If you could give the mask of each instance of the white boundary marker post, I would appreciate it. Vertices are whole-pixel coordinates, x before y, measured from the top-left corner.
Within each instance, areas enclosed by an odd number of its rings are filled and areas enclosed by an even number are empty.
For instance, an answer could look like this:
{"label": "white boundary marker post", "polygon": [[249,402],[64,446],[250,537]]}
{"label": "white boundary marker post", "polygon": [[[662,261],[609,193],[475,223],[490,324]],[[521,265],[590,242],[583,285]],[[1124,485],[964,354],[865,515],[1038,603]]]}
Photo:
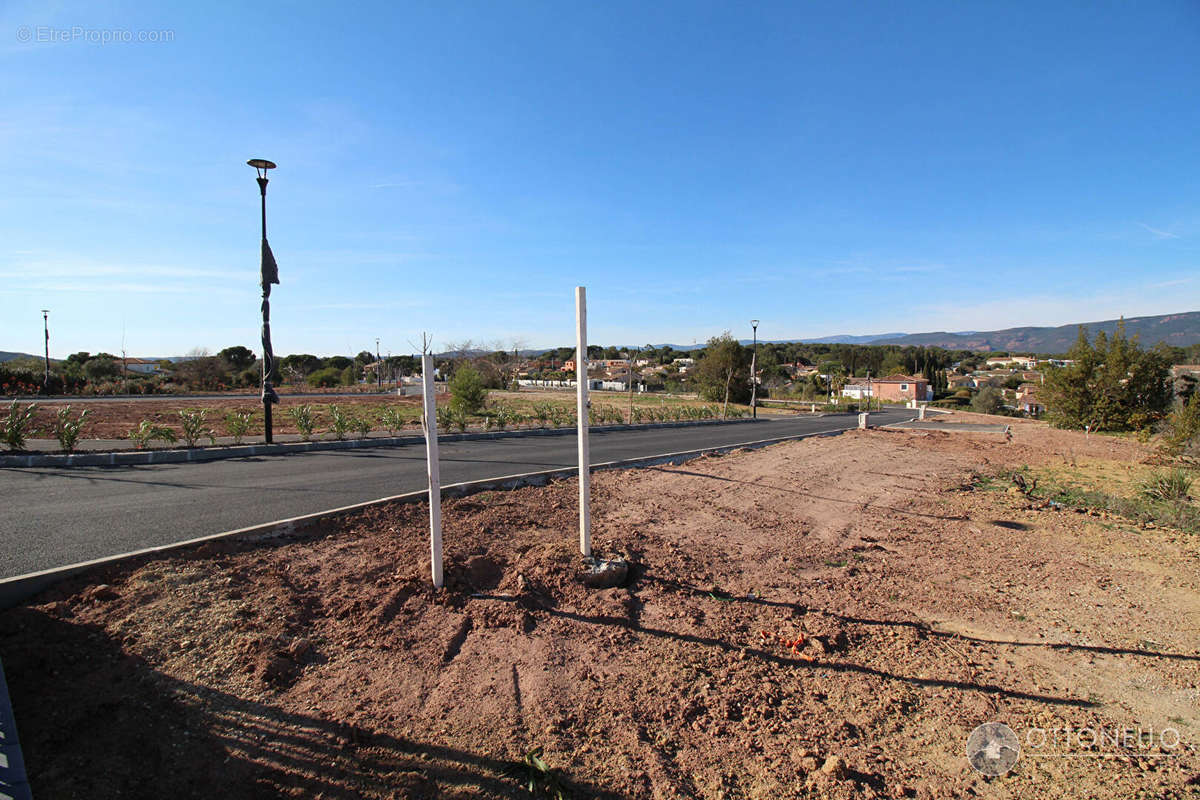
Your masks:
{"label": "white boundary marker post", "polygon": [[581,286],[575,289],[577,324],[577,342],[576,365],[579,474],[580,510],[580,551],[585,556],[591,556],[590,515],[590,478],[588,428],[589,416],[586,320],[586,288]]}
{"label": "white boundary marker post", "polygon": [[434,360],[432,355],[424,354],[422,358],[423,388],[423,403],[427,452],[427,472],[429,489],[431,568],[434,587],[440,589],[443,585],[443,560],[439,455],[436,416],[436,402],[434,382]]}

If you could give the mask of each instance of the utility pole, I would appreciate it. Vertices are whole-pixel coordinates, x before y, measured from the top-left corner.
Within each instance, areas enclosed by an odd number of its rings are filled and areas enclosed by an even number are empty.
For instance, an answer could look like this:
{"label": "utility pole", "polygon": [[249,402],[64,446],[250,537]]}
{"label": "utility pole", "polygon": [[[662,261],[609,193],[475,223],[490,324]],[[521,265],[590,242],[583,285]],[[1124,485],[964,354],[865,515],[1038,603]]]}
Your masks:
{"label": "utility pole", "polygon": [[44,324],[45,355],[44,366],[44,370],[43,393],[49,395],[48,387],[50,375],[49,366],[48,343],[49,339],[48,328],[48,316],[49,310],[42,309]]}

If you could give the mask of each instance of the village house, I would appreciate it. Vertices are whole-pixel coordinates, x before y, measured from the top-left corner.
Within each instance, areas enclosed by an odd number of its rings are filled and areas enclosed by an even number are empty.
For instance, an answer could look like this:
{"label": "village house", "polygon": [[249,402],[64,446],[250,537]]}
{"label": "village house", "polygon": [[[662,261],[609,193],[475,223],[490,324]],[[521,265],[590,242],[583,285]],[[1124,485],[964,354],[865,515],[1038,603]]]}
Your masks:
{"label": "village house", "polygon": [[873,394],[881,400],[891,402],[907,402],[911,400],[928,401],[933,399],[933,392],[928,381],[924,378],[897,374],[873,381]]}
{"label": "village house", "polygon": [[1025,383],[1019,386],[1016,392],[1016,405],[1018,409],[1032,417],[1039,417],[1045,411],[1045,407],[1038,399],[1038,388],[1037,384]]}
{"label": "village house", "polygon": [[1036,368],[1037,364],[1037,359],[1032,356],[1020,356],[1015,355],[1007,357],[987,359],[986,364],[989,368],[1014,366],[1015,368],[1032,370]]}
{"label": "village house", "polygon": [[893,375],[868,381],[859,378],[855,383],[847,383],[840,394],[844,397],[856,399],[877,398],[886,402],[908,402],[912,400],[923,402],[933,400],[933,393],[928,381],[924,378],[901,375]]}

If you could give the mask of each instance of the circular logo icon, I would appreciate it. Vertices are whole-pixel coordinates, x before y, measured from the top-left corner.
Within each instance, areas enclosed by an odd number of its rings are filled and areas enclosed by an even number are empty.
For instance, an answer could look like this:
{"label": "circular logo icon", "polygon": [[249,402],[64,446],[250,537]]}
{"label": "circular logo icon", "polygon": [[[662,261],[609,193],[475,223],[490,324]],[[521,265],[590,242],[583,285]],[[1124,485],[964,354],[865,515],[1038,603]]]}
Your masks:
{"label": "circular logo icon", "polygon": [[967,739],[966,754],[969,762],[973,769],[986,776],[997,777],[1008,773],[1018,761],[1020,749],[1018,737],[1007,724],[996,722],[989,722],[980,725],[973,730]]}

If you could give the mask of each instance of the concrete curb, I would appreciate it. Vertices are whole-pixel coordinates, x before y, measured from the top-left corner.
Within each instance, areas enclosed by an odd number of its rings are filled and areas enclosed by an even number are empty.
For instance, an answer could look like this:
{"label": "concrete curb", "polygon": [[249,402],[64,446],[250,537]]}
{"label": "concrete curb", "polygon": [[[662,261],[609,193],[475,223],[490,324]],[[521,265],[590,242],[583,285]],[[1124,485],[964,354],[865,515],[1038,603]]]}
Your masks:
{"label": "concrete curb", "polygon": [[[138,550],[0,580],[0,610],[10,608],[63,580],[90,570],[157,555],[169,555],[174,552],[206,543],[228,539],[261,540],[297,533],[321,522],[371,507],[392,504],[420,502],[428,498],[428,490],[421,490],[205,536],[165,545]],[[743,449],[757,449],[781,442],[843,433],[848,429],[834,429],[764,439],[752,442],[691,450],[594,464],[592,470],[618,469],[682,463],[704,455],[725,453]],[[462,496],[486,491],[515,489],[525,486],[542,486],[555,479],[573,477],[578,474],[578,467],[568,467],[453,484],[441,487],[443,496]]]}
{"label": "concrete curb", "polygon": [[[316,451],[414,445],[425,445],[424,435],[337,440],[324,440],[270,444],[258,444],[186,449],[126,451],[62,454],[9,454],[0,456],[0,467],[75,467],[120,466],[209,461],[270,455],[283,455]],[[536,436],[574,435],[576,427],[450,434],[439,435],[439,442]],[[696,426],[755,423],[760,420],[748,418],[731,420],[700,420],[629,425],[592,426],[589,430],[596,433]]]}

